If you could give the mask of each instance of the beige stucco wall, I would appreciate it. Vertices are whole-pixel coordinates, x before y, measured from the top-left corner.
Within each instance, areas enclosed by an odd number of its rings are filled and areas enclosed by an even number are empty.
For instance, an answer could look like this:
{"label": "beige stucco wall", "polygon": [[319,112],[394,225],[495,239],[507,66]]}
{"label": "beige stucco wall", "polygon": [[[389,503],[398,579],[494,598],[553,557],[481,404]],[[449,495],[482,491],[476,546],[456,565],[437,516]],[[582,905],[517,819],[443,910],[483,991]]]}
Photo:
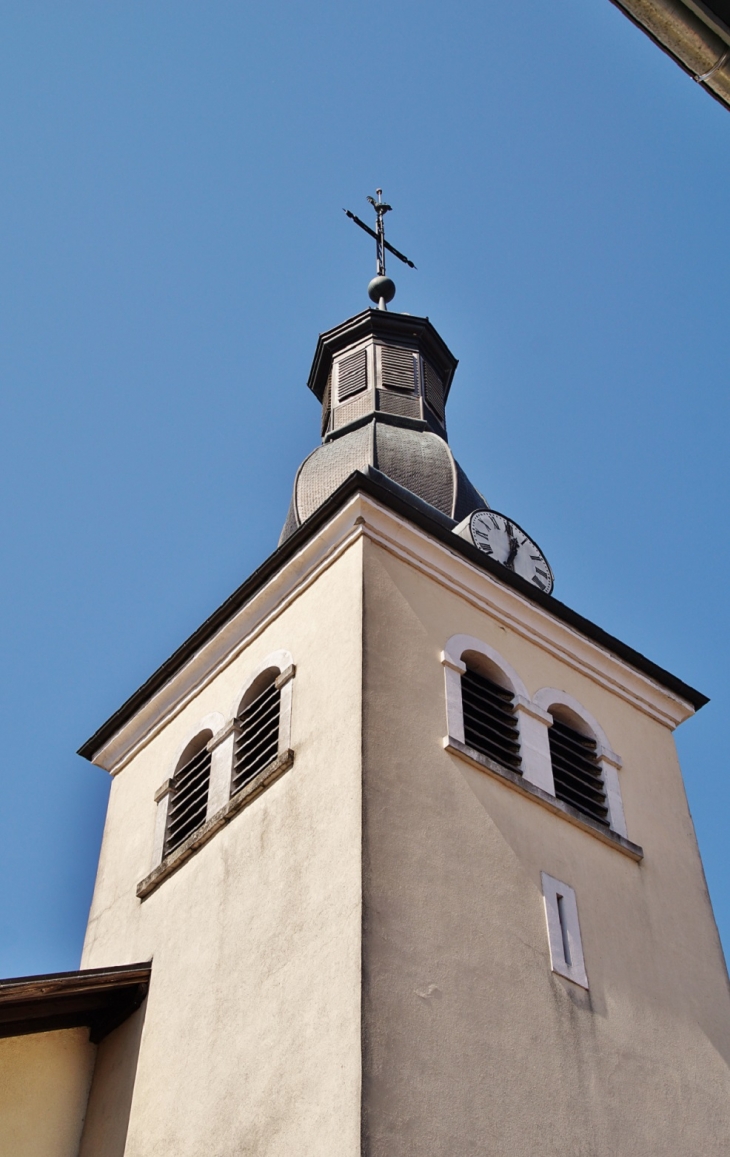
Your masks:
{"label": "beige stucco wall", "polygon": [[[361,544],[355,543],[266,626],[114,779],[83,960],[85,968],[153,958],[151,987],[145,1010],[124,1153],[129,1157],[179,1157],[304,1154],[343,1157],[359,1152],[360,1078],[361,788]],[[271,651],[289,649],[296,666],[292,706],[294,765],[142,903],[135,894],[136,885],[149,871],[155,813],[154,792],[173,769],[179,751],[206,714],[230,715],[251,675]]]}
{"label": "beige stucco wall", "polygon": [[[393,515],[358,497],[255,598],[229,633],[246,644],[222,663],[222,635],[173,688],[163,689],[101,756],[111,767],[151,727],[150,737],[115,777],[83,961],[89,967],[153,958],[152,986],[144,1009],[100,1047],[81,1157],[184,1157],[254,1156],[479,1157],[608,1157],[639,1151],[647,1157],[725,1154],[730,1133],[730,1012],[726,977],[670,731],[662,720],[683,719],[687,707]],[[443,749],[446,726],[441,650],[454,634],[473,635],[494,647],[518,671],[530,696],[547,685],[570,693],[597,719],[624,765],[620,777],[629,838],[646,851],[640,864]],[[295,664],[292,729],[295,764],[143,902],[135,886],[150,871],[155,793],[204,717],[230,716],[253,670],[277,649],[291,651]],[[543,870],[576,891],[590,991],[551,974],[540,885]]]}
{"label": "beige stucco wall", "polygon": [[74,1028],[64,1030],[0,1039],[0,1157],[77,1157],[96,1049],[89,1042],[88,1028]]}
{"label": "beige stucco wall", "polygon": [[[370,542],[365,550],[364,843],[363,1017],[365,1048],[363,1073],[364,1151],[369,1157],[484,1155],[498,1157],[641,1154],[645,1157],[721,1156],[730,1148],[730,1012],[725,971],[670,731],[655,719],[424,573]],[[625,764],[620,774],[629,838],[645,848],[641,865],[441,748],[446,726],[441,651],[451,634],[470,634],[492,645],[513,665],[532,695],[543,685],[569,691],[596,717]],[[576,889],[590,992],[551,973],[540,885],[543,870]],[[488,578],[473,578],[488,597]]]}
{"label": "beige stucco wall", "polygon": [[97,1052],[78,1157],[124,1157],[131,1106],[136,1081],[141,1037],[146,1009],[146,1003],[141,1008],[102,1040],[97,1047]]}

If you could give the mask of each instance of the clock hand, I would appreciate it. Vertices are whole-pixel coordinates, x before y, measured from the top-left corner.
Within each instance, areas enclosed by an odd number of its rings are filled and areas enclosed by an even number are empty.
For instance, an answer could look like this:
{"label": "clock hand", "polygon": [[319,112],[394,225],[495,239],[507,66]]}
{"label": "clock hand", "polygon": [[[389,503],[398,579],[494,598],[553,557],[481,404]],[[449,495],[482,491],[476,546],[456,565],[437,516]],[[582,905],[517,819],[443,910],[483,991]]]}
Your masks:
{"label": "clock hand", "polygon": [[514,561],[520,544],[510,528],[508,532],[510,544],[510,551],[504,565],[511,569],[513,568]]}

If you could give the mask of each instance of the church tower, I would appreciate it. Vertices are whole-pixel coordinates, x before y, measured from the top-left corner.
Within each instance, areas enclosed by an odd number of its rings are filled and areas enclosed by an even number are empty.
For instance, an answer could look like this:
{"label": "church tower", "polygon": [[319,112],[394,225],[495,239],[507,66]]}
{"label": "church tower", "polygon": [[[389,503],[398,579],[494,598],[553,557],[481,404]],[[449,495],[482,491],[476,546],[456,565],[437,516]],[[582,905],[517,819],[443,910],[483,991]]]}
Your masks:
{"label": "church tower", "polygon": [[277,550],[84,745],[81,753],[112,775],[111,796],[80,975],[151,965],[145,1003],[97,1037],[79,1157],[472,1157],[722,1156],[730,1138],[730,1006],[727,978],[676,754],[672,731],[706,702],[704,696],[552,597],[552,573],[539,547],[509,518],[493,510],[457,464],[447,440],[446,407],[457,361],[429,320],[385,309],[392,296],[383,267],[371,290],[376,305],[319,337],[308,385],[322,407],[321,443],[296,472],[291,505]]}

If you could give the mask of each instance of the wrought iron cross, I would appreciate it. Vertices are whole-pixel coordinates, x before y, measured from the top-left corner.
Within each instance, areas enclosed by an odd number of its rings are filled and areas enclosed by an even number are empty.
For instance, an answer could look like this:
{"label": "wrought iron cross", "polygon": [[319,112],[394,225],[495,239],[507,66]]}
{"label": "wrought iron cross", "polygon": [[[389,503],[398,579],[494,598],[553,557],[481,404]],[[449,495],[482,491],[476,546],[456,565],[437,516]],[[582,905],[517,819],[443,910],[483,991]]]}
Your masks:
{"label": "wrought iron cross", "polygon": [[382,189],[376,189],[377,201],[369,195],[367,199],[376,212],[376,231],[372,229],[348,209],[343,210],[347,216],[376,241],[377,275],[382,277],[386,275],[385,251],[387,250],[411,268],[416,268],[413,262],[389,243],[385,238],[384,217],[387,212],[392,210],[391,206],[382,201]]}

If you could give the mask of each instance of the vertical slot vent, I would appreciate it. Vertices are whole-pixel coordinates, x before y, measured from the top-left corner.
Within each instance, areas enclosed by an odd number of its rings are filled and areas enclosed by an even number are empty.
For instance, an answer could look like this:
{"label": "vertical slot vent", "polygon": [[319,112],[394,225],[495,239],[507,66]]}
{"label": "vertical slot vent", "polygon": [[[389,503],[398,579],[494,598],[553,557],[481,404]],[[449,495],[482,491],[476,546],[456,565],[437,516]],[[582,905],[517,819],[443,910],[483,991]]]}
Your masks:
{"label": "vertical slot vent", "polygon": [[173,790],[168,813],[164,852],[166,856],[180,845],[204,823],[206,816],[211,764],[211,754],[205,746],[176,772],[173,778]]}
{"label": "vertical slot vent", "polygon": [[367,351],[363,349],[340,360],[338,364],[338,401],[342,402],[363,391],[367,388]]}
{"label": "vertical slot vent", "polygon": [[387,346],[381,346],[380,351],[381,383],[383,388],[413,392],[417,384],[417,363],[416,356],[411,350]]}
{"label": "vertical slot vent", "polygon": [[279,746],[280,690],[276,685],[277,671],[270,682],[258,696],[242,710],[238,718],[240,730],[235,746],[232,785],[232,794],[238,791],[260,771],[276,758]]}
{"label": "vertical slot vent", "polygon": [[425,361],[424,366],[425,394],[426,402],[443,424],[445,416],[444,392],[442,379],[440,377],[429,363]]}
{"label": "vertical slot vent", "polygon": [[602,824],[608,826],[608,811],[600,765],[597,758],[597,746],[594,740],[583,735],[567,725],[555,719],[548,733],[556,797]]}
{"label": "vertical slot vent", "polygon": [[514,705],[514,695],[477,672],[467,669],[461,678],[465,739],[467,744],[506,768],[521,775],[521,762],[518,725]]}

